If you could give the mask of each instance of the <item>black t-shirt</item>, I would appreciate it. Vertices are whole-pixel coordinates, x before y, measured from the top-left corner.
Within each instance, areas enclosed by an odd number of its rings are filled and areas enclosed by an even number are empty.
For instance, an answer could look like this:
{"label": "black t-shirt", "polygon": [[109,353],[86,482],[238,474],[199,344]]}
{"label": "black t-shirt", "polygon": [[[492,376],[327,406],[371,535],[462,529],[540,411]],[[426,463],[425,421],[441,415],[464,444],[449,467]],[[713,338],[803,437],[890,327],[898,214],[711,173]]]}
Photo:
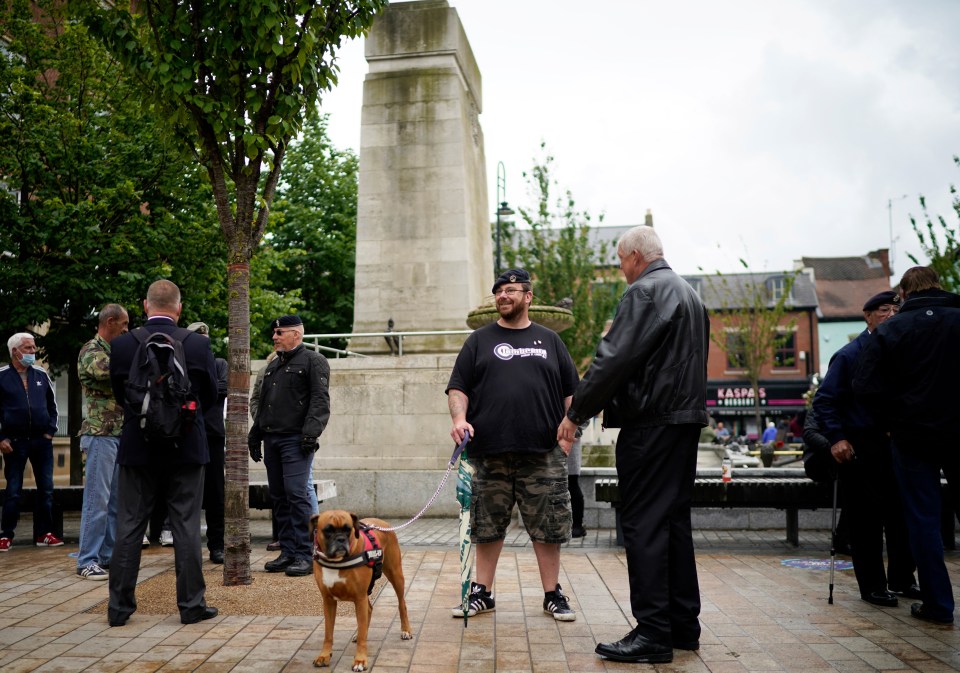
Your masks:
{"label": "black t-shirt", "polygon": [[566,347],[555,332],[535,323],[524,329],[508,329],[494,323],[474,331],[467,339],[457,359],[446,390],[458,389],[468,397],[467,420],[474,428],[475,436],[467,448],[472,455],[509,452],[543,453],[551,450],[556,444],[556,430],[564,416],[564,399],[572,395],[579,381],[577,371]]}

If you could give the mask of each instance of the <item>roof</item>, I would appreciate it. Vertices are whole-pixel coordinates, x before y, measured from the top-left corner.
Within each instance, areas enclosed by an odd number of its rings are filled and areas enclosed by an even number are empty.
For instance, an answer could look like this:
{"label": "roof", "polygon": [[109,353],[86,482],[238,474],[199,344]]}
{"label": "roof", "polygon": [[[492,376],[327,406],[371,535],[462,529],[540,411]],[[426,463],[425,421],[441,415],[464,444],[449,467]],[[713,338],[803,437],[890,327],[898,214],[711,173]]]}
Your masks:
{"label": "roof", "polygon": [[826,321],[855,320],[862,320],[862,306],[867,299],[880,292],[890,290],[888,249],[882,249],[855,257],[838,257],[826,258],[804,257],[797,263],[811,270],[816,283],[815,287],[821,311],[821,319]]}
{"label": "roof", "polygon": [[791,296],[786,305],[793,310],[814,309],[818,306],[817,295],[811,278],[807,273],[779,272],[756,272],[752,273],[699,275],[687,275],[683,276],[699,293],[704,304],[709,310],[716,310],[744,308],[752,304],[750,300],[758,290],[764,293],[766,307],[772,307],[777,303],[772,291],[778,280],[794,276],[794,282],[791,292]]}
{"label": "roof", "polygon": [[888,278],[880,278],[861,280],[823,280],[818,278],[816,288],[822,314],[822,320],[838,320],[863,319],[862,305],[871,297],[880,292],[891,290]]}
{"label": "roof", "polygon": [[881,278],[886,281],[890,275],[889,271],[888,252],[885,248],[862,256],[852,257],[834,257],[828,258],[802,257],[800,261],[803,267],[812,269],[817,283],[823,280],[830,281],[852,281]]}

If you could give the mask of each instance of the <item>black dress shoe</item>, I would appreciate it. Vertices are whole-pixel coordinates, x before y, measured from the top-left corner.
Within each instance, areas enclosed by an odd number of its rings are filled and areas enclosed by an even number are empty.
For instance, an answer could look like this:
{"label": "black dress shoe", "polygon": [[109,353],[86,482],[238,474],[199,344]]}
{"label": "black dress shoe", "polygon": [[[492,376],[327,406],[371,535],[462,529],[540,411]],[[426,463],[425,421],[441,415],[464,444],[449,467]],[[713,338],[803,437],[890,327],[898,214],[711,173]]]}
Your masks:
{"label": "black dress shoe", "polygon": [[193,624],[216,617],[219,613],[218,609],[216,607],[206,606],[200,614],[195,617],[189,618],[181,617],[181,624]]}
{"label": "black dress shoe", "polygon": [[582,526],[575,526],[572,528],[571,535],[572,538],[581,538],[585,537],[586,533],[586,529]]}
{"label": "black dress shoe", "polygon": [[895,588],[891,587],[890,591],[895,594],[908,598],[917,600],[922,599],[921,591],[918,584],[914,583],[904,588]]}
{"label": "black dress shoe", "polygon": [[943,625],[950,625],[954,622],[952,615],[948,618],[940,618],[933,616],[923,609],[923,603],[915,603],[911,605],[911,615],[916,618],[936,624]]}
{"label": "black dress shoe", "polygon": [[599,643],[596,647],[595,652],[602,657],[616,661],[634,663],[670,663],[673,658],[673,647],[651,641],[635,629],[619,641],[612,643]]}
{"label": "black dress shoe", "polygon": [[264,567],[267,572],[279,572],[284,570],[297,561],[295,558],[281,554],[280,556],[272,561],[265,563]]}
{"label": "black dress shoe", "polygon": [[224,551],[220,549],[215,549],[210,551],[209,556],[211,562],[215,564],[224,564]]}
{"label": "black dress shoe", "polygon": [[285,574],[289,576],[304,576],[312,574],[313,568],[312,561],[307,559],[296,559],[284,570]]}
{"label": "black dress shoe", "polygon": [[861,595],[862,600],[877,606],[886,607],[896,607],[898,604],[898,600],[895,595],[885,590],[881,590]]}

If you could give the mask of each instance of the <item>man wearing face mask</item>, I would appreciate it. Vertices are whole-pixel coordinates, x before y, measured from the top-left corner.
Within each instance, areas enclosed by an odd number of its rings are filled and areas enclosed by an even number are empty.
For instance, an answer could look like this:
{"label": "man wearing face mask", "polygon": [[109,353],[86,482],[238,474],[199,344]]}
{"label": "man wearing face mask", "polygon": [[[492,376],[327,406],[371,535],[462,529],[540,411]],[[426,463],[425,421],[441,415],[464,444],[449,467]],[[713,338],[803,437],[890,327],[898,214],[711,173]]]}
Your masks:
{"label": "man wearing face mask", "polygon": [[281,552],[279,557],[265,564],[266,572],[283,572],[289,576],[303,576],[313,573],[312,551],[308,523],[316,503],[304,488],[318,441],[330,417],[329,380],[330,369],[325,357],[303,345],[304,325],[297,315],[285,315],[272,322],[273,340],[277,357],[268,364],[263,373],[259,399],[253,424],[248,435],[248,448],[254,462],[264,461],[267,470],[268,486],[277,521]]}
{"label": "man wearing face mask", "polygon": [[20,502],[25,466],[29,459],[36,481],[39,495],[34,512],[34,537],[37,547],[63,546],[63,542],[52,533],[53,475],[53,460],[52,441],[57,428],[57,408],[52,383],[46,371],[35,365],[36,344],[33,335],[23,332],[12,335],[7,343],[11,363],[0,368],[0,452],[3,456],[6,491],[0,524],[0,552],[9,552],[20,513]]}

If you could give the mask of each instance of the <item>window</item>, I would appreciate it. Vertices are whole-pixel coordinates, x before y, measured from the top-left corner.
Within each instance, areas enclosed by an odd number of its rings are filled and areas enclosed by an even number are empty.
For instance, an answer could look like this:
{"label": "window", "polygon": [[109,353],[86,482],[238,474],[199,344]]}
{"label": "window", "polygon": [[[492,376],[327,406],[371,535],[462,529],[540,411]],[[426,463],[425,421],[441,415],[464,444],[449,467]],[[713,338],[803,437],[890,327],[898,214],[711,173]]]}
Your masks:
{"label": "window", "polygon": [[727,333],[726,345],[727,369],[744,369],[746,366],[746,354],[743,339],[743,335],[738,333]]}
{"label": "window", "polygon": [[702,278],[686,278],[689,285],[693,288],[697,295],[702,297]]}
{"label": "window", "polygon": [[774,362],[773,367],[776,369],[781,368],[796,368],[797,364],[796,353],[796,342],[795,333],[792,333],[780,335],[777,346],[774,351]]}
{"label": "window", "polygon": [[[778,302],[788,292],[788,279],[784,276],[778,276],[768,279],[767,285],[773,302]],[[790,288],[790,293],[792,296],[792,287]],[[790,294],[786,298],[791,299]]]}

